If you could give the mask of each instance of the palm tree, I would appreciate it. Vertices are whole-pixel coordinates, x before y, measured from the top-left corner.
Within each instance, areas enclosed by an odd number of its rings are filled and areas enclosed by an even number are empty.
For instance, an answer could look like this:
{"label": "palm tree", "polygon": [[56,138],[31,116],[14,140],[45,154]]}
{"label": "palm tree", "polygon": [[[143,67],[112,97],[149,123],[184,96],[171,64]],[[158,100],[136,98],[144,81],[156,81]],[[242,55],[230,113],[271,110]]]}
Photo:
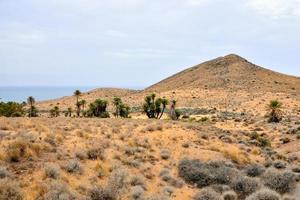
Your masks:
{"label": "palm tree", "polygon": [[282,103],[277,100],[271,100],[267,108],[269,111],[269,122],[273,122],[277,123],[281,121],[282,117],[281,118],[282,112],[281,107],[282,109]]}
{"label": "palm tree", "polygon": [[59,107],[57,106],[53,107],[50,111],[50,116],[53,117],[58,117],[60,113]]}
{"label": "palm tree", "polygon": [[163,98],[162,100],[161,98],[161,103],[163,107],[162,110],[161,114],[159,118],[160,120],[161,118],[162,117],[167,105],[169,104],[169,101],[167,99]]}
{"label": "palm tree", "polygon": [[68,107],[67,112],[67,116],[71,117],[72,115],[72,108],[70,107]]}
{"label": "palm tree", "polygon": [[78,103],[80,95],[82,94],[80,90],[75,90],[74,95],[76,98],[76,103]]}
{"label": "palm tree", "polygon": [[27,98],[27,103],[28,103],[30,107],[29,110],[29,117],[33,117],[36,116],[35,110],[36,112],[36,110],[34,106],[35,101],[34,97],[30,96]]}
{"label": "palm tree", "polygon": [[81,94],[80,90],[75,90],[74,95],[76,98],[76,104],[75,104],[77,109],[76,113],[77,111],[77,117],[81,116],[80,115],[80,107],[81,105],[79,101],[79,98]]}
{"label": "palm tree", "polygon": [[83,112],[84,112],[86,103],[87,103],[86,100],[85,101],[84,99],[80,101],[80,103],[82,107]]}
{"label": "palm tree", "polygon": [[121,98],[117,97],[114,97],[113,99],[113,103],[116,108],[114,115],[117,117],[119,116],[120,112],[120,106],[122,103],[122,102]]}

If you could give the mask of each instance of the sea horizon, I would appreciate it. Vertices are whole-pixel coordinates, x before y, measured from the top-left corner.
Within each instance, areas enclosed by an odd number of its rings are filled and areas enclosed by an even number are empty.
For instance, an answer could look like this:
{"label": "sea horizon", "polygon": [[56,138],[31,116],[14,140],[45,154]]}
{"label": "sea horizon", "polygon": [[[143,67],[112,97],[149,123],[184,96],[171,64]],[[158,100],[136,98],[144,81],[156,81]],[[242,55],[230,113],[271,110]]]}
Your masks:
{"label": "sea horizon", "polygon": [[102,86],[104,87],[98,86],[0,86],[0,102],[7,102],[11,101],[18,102],[20,103],[24,101],[26,102],[29,96],[33,96],[34,97],[36,101],[41,101],[54,99],[73,95],[73,92],[78,89],[82,92],[86,92],[99,88],[119,88],[134,89],[138,90],[143,88],[141,87],[114,87]]}

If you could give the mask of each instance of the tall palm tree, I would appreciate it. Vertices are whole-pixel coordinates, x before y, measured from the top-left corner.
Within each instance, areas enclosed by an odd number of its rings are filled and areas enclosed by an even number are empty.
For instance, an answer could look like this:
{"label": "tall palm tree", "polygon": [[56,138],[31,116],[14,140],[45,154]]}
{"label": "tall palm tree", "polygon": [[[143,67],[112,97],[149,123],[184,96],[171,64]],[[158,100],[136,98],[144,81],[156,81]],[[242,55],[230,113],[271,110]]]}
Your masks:
{"label": "tall palm tree", "polygon": [[77,117],[81,116],[80,115],[80,107],[81,105],[79,101],[79,98],[81,94],[81,91],[79,90],[75,90],[74,95],[76,98],[76,105],[75,103],[77,110]]}
{"label": "tall palm tree", "polygon": [[74,95],[76,98],[76,103],[80,102],[79,101],[79,98],[81,94],[82,94],[80,90],[76,90],[74,91]]}
{"label": "tall palm tree", "polygon": [[34,105],[35,101],[34,97],[30,96],[27,98],[27,103],[28,103],[30,107],[29,110],[29,117],[33,117],[34,116],[34,112],[35,108]]}

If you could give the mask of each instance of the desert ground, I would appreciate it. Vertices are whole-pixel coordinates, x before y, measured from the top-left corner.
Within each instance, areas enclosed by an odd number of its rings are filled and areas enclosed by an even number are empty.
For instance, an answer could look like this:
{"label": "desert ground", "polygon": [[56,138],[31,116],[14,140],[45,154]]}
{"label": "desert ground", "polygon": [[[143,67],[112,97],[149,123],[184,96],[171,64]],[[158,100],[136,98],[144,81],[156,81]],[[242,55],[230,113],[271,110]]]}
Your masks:
{"label": "desert ground", "polygon": [[[0,200],[16,199],[35,200],[71,200],[75,199],[86,200],[201,200],[300,200],[300,78],[281,74],[257,66],[236,55],[229,55],[199,65],[177,74],[141,91],[121,89],[98,89],[82,94],[80,98],[85,100],[89,103],[99,98],[111,101],[114,96],[120,97],[133,108],[129,118],[125,119],[112,117],[108,119],[58,116],[51,119],[47,113],[54,106],[59,106],[62,111],[74,106],[76,98],[71,96],[36,103],[37,108],[43,113],[38,117],[0,118]],[[168,109],[162,119],[148,119],[141,109],[144,97],[154,92],[159,97],[177,100],[177,107],[182,113],[180,119],[173,121],[168,118]],[[282,120],[278,123],[269,123],[267,106],[274,98],[282,103]],[[109,113],[114,109],[110,103]]]}
{"label": "desert ground", "polygon": [[[284,191],[282,194],[294,195],[296,200],[299,196],[299,186],[296,182],[299,178],[300,144],[299,146],[300,132],[299,118],[289,119],[279,124],[268,124],[264,118],[258,119],[246,116],[231,116],[226,119],[221,115],[210,116],[210,120],[200,122],[190,121],[149,120],[139,119],[82,119],[61,117],[55,118],[17,118],[13,119],[1,118],[0,123],[1,149],[1,188],[10,187],[12,193],[18,193],[25,199],[84,199],[91,198],[91,192],[97,187],[113,190],[117,187],[118,199],[192,199],[199,190],[199,186],[190,183],[179,170],[179,164],[185,159],[191,160],[197,159],[204,163],[216,162],[223,166],[227,164],[243,176],[255,180],[259,185],[255,190],[264,189],[264,174],[271,170],[275,170],[279,173],[291,173],[295,175],[295,183],[291,180],[284,184],[291,184],[291,190]],[[252,178],[247,176],[247,166],[261,168],[264,172]],[[239,199],[243,199],[243,191],[236,190]],[[229,188],[221,190],[220,195],[235,189]],[[93,199],[115,199],[112,197],[103,198],[99,196]],[[218,182],[209,187],[221,187]],[[232,176],[224,171],[224,176]],[[233,179],[228,184],[235,184]]]}

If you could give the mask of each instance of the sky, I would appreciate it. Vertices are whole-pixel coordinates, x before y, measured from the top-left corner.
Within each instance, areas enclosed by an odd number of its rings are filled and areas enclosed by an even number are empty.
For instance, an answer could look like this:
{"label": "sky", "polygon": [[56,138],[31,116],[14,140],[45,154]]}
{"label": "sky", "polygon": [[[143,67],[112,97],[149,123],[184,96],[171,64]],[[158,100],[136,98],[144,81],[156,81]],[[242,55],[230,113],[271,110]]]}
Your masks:
{"label": "sky", "polygon": [[280,72],[300,77],[300,0],[0,0],[0,86],[87,86],[110,87],[143,88],[182,70],[207,60],[233,53],[237,54],[258,65]]}

